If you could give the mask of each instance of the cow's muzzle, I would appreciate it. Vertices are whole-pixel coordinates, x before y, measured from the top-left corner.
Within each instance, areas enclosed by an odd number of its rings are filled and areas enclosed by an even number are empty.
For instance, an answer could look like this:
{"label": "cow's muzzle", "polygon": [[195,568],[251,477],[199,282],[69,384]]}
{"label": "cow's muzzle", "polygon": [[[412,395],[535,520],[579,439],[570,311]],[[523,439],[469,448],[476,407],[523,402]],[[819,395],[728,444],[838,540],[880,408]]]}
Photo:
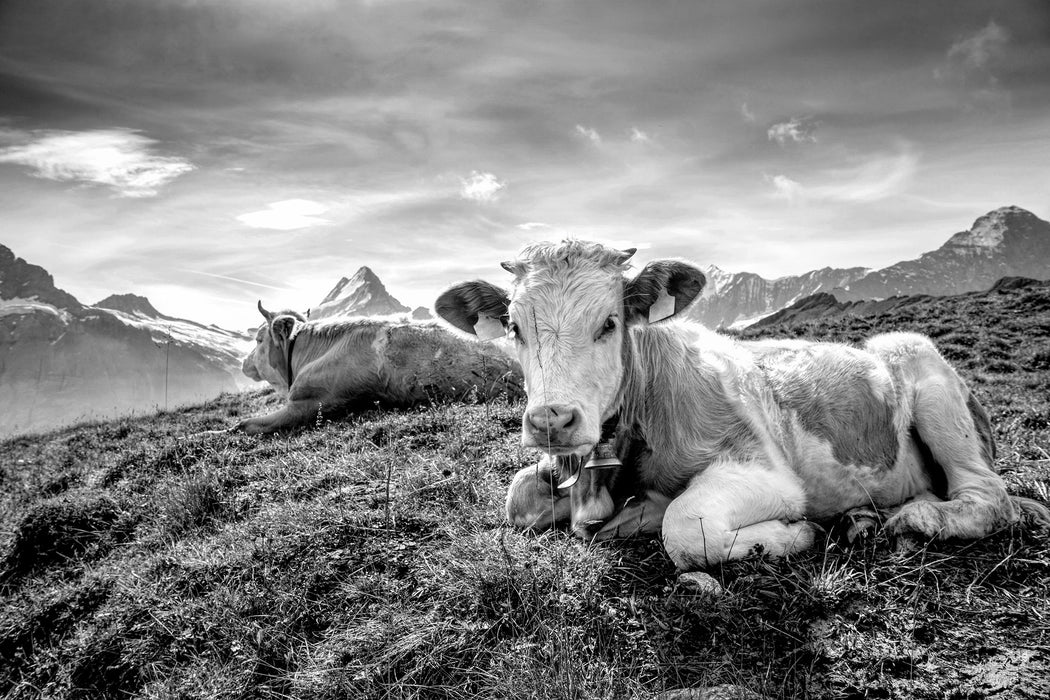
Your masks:
{"label": "cow's muzzle", "polygon": [[552,404],[527,409],[523,417],[523,441],[526,446],[539,448],[553,455],[563,455],[574,454],[580,456],[586,455],[594,446],[594,441],[580,434],[583,421],[581,412],[578,408],[568,405]]}

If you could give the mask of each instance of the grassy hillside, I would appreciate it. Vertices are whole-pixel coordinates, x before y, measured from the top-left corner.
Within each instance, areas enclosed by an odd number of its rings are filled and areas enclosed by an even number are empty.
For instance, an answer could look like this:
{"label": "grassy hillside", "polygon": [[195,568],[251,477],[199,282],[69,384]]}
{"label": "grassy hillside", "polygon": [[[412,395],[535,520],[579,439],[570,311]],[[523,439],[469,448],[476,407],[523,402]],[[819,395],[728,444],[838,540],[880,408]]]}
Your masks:
{"label": "grassy hillside", "polygon": [[[278,405],[277,396],[264,392],[146,418],[91,425],[0,443],[0,693],[9,697],[422,698],[645,698],[668,688],[733,683],[773,697],[1046,698],[1050,690],[1050,537],[1013,527],[979,543],[944,542],[898,549],[883,536],[851,549],[834,532],[812,551],[787,561],[752,560],[711,571],[727,592],[716,601],[684,589],[656,540],[591,546],[560,533],[525,537],[503,527],[502,498],[510,473],[536,459],[516,446],[520,405],[456,405],[402,412],[371,412],[277,439],[201,434]],[[1047,500],[1050,477],[1050,295],[1043,287],[937,301],[904,317],[847,318],[766,332],[852,340],[880,330],[913,329],[929,332],[970,381],[996,423],[1001,466],[1014,492]]]}

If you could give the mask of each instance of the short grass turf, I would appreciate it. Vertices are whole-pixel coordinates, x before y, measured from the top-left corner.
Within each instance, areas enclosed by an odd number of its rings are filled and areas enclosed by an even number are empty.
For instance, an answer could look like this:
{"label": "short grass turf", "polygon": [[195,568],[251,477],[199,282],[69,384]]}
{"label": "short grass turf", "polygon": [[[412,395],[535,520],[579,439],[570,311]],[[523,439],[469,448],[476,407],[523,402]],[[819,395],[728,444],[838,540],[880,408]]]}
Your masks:
{"label": "short grass turf", "polygon": [[[447,405],[400,412],[369,412],[281,437],[199,434],[278,407],[279,398],[266,390],[193,408],[8,440],[0,448],[0,694],[13,698],[648,698],[668,689],[732,683],[773,698],[1050,698],[1050,542],[1046,534],[1014,526],[978,542],[938,542],[902,549],[882,536],[849,548],[834,532],[811,551],[781,562],[759,558],[711,570],[727,591],[716,601],[683,588],[657,539],[591,546],[563,533],[524,536],[505,527],[501,505],[510,474],[537,459],[517,446],[521,404]],[[998,463],[1014,493],[1047,501],[1050,471],[1050,294],[1041,288],[1006,290],[992,299],[960,297],[886,318],[848,318],[766,330],[764,334],[855,341],[880,330],[927,331],[960,369],[991,413],[1000,451]]]}

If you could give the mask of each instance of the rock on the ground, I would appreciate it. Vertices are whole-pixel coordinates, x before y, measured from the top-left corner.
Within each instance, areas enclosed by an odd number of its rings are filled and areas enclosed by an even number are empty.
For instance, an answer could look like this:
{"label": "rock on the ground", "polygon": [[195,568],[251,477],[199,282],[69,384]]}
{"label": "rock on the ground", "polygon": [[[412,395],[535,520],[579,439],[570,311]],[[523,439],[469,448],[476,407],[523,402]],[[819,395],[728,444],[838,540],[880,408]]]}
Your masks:
{"label": "rock on the ground", "polygon": [[704,594],[714,597],[720,597],[724,591],[720,583],[710,575],[703,572],[687,572],[679,575],[678,579],[678,583],[685,588],[696,593]]}

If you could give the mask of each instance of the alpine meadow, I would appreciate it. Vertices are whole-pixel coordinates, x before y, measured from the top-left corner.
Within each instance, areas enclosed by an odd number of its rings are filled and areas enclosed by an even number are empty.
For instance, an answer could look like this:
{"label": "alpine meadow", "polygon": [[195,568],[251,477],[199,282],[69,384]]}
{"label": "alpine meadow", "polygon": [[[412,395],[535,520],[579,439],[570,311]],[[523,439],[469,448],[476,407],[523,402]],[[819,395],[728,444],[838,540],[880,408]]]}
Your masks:
{"label": "alpine meadow", "polygon": [[[3,609],[0,624],[0,687],[8,697],[545,698],[645,698],[678,688],[732,688],[725,697],[1040,698],[1050,692],[1050,543],[1045,533],[1015,525],[978,542],[892,542],[881,533],[848,546],[840,522],[825,523],[828,533],[811,551],[781,561],[760,556],[710,571],[724,592],[697,591],[680,582],[657,537],[590,545],[564,532],[524,535],[505,526],[502,502],[511,473],[536,459],[519,446],[520,403],[452,403],[402,411],[368,411],[282,436],[209,435],[241,416],[274,410],[282,400],[268,390],[148,417],[86,424],[44,435],[13,438],[2,445]],[[988,291],[945,297],[918,297],[885,312],[791,321],[744,334],[856,341],[882,330],[915,330],[929,334],[989,409],[999,450],[997,463],[1013,494],[1048,501],[1050,488],[1050,284],[1014,278]]]}

